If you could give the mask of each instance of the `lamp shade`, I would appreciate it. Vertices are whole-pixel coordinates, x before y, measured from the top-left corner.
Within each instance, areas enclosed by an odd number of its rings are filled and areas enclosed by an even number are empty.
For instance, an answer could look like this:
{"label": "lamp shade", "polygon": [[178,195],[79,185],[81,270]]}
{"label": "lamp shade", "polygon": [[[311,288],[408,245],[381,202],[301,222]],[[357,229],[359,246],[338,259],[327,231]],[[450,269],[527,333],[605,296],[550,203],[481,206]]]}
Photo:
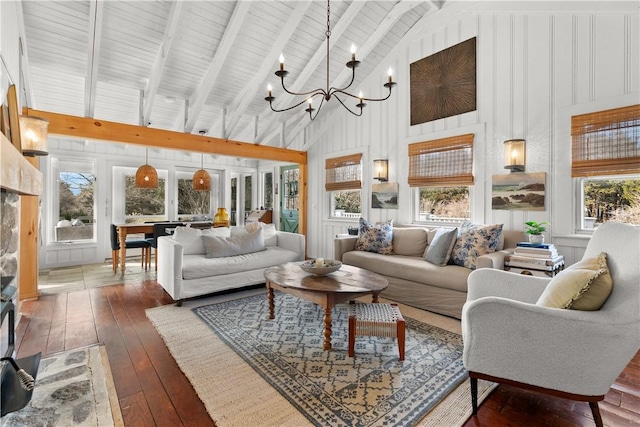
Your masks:
{"label": "lamp shade", "polygon": [[19,116],[19,124],[21,136],[21,142],[23,155],[32,156],[44,156],[48,155],[47,148],[47,135],[49,122],[42,118],[31,116]]}
{"label": "lamp shade", "polygon": [[375,159],[374,162],[374,179],[384,182],[388,181],[388,159]]}
{"label": "lamp shade", "polygon": [[211,189],[211,178],[209,173],[205,169],[200,169],[195,172],[193,178],[192,184],[194,190],[201,191],[207,191]]}
{"label": "lamp shade", "polygon": [[525,139],[512,139],[504,142],[505,162],[504,169],[509,169],[513,172],[524,172],[525,168]]}
{"label": "lamp shade", "polygon": [[157,171],[151,165],[146,164],[139,167],[136,173],[135,183],[137,188],[158,188],[158,180]]}

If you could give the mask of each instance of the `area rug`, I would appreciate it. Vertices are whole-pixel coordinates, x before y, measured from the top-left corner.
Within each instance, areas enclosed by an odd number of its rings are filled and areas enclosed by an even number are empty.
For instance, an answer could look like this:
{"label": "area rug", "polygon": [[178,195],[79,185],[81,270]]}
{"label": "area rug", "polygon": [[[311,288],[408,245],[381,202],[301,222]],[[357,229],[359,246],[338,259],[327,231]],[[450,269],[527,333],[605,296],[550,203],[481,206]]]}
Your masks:
{"label": "area rug", "polygon": [[[167,306],[147,310],[147,315],[162,336],[172,354],[202,400],[217,426],[256,425],[343,425],[347,426],[410,425],[449,426],[462,424],[470,415],[470,398],[466,376],[461,360],[462,344],[460,335],[425,322],[419,316],[440,318],[424,311],[401,306],[407,325],[406,360],[399,362],[396,342],[390,338],[358,337],[355,358],[347,357],[347,307],[337,306],[333,313],[333,349],[327,352],[322,349],[323,310],[315,304],[281,293],[276,293],[276,320],[269,321],[266,294],[258,295],[194,308]],[[487,395],[493,385],[482,382],[480,386],[481,399]]]}
{"label": "area rug", "polygon": [[5,427],[16,426],[51,426],[70,427],[74,426],[93,427],[110,427],[123,425],[120,409],[116,395],[106,352],[103,346],[94,346],[68,351],[41,359],[32,398],[25,408],[6,415],[0,419],[0,424]]}

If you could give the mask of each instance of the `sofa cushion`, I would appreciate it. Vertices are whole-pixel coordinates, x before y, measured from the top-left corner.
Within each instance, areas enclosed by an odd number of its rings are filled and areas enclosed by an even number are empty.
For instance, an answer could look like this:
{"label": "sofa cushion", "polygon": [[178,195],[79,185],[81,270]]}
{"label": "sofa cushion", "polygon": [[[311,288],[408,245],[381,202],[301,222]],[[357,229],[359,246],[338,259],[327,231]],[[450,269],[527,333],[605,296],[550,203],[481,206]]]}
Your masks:
{"label": "sofa cushion", "polygon": [[456,241],[451,258],[454,264],[472,269],[476,269],[476,257],[495,252],[497,246],[502,232],[503,224],[485,225],[479,225],[473,224],[473,225],[465,227]]}
{"label": "sofa cushion", "polygon": [[206,258],[205,254],[195,255],[187,255],[183,256],[182,273],[183,280],[189,280],[220,276],[254,270],[263,269],[268,267],[298,260],[299,256],[296,252],[276,246],[267,247],[262,251],[229,257],[213,258]]}
{"label": "sofa cushion", "polygon": [[366,251],[384,254],[393,254],[393,219],[380,224],[374,225],[363,218],[360,218],[359,235],[354,248],[358,251]]}
{"label": "sofa cushion", "polygon": [[432,241],[427,248],[424,259],[429,262],[438,266],[445,266],[448,262],[455,244],[458,232],[457,228],[450,229],[444,228],[439,228],[436,233]]}
{"label": "sofa cushion", "polygon": [[344,254],[342,260],[344,264],[356,266],[386,276],[425,284],[461,292],[467,292],[467,279],[472,270],[456,265],[447,265],[443,267],[426,262],[422,257],[410,257],[397,255],[391,256],[385,256],[375,253],[359,251],[349,251]]}
{"label": "sofa cushion", "polygon": [[394,228],[392,242],[394,254],[409,256],[422,256],[427,247],[428,231],[426,228]]}
{"label": "sofa cushion", "polygon": [[204,254],[205,250],[204,243],[202,239],[202,235],[207,235],[223,237],[229,237],[229,229],[225,228],[211,229],[200,229],[189,227],[180,226],[175,228],[173,235],[173,239],[182,244],[184,253],[185,255],[198,254]]}
{"label": "sofa cushion", "polygon": [[277,238],[277,230],[275,224],[268,224],[260,222],[253,222],[248,224],[244,227],[239,226],[235,226],[230,228],[230,236],[245,235],[250,231],[254,231],[258,229],[258,228],[262,228],[263,232],[263,238],[266,246],[276,246],[278,241]]}
{"label": "sofa cushion", "polygon": [[250,232],[244,235],[238,235],[224,238],[213,236],[203,236],[203,238],[207,258],[228,257],[256,252],[265,250],[265,246],[262,234],[262,230],[259,226],[256,231]]}
{"label": "sofa cushion", "polygon": [[613,284],[607,264],[605,253],[600,253],[597,257],[585,259],[571,266],[557,275],[551,280],[536,303],[546,307],[592,311],[599,310],[607,299],[611,292]]}

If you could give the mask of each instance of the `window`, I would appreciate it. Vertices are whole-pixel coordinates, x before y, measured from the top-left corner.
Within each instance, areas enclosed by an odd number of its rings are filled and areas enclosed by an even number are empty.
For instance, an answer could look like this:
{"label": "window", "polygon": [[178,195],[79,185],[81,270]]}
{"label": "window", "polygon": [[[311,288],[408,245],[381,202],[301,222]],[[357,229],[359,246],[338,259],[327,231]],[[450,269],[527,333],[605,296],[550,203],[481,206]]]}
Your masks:
{"label": "window", "polygon": [[473,133],[447,138],[416,143],[409,145],[409,173],[408,182],[413,191],[417,208],[413,218],[416,221],[457,222],[470,218],[470,200],[469,196],[470,188],[474,181],[472,172],[473,162]]}
{"label": "window", "polygon": [[263,184],[262,207],[268,210],[273,208],[274,197],[273,176],[273,172],[264,172],[263,175]]}
{"label": "window", "polygon": [[124,213],[126,222],[162,221],[167,219],[166,200],[166,193],[167,171],[158,171],[158,188],[140,188],[136,187],[136,169],[132,168],[123,168],[125,171],[123,186],[124,200]]}
{"label": "window", "polygon": [[358,153],[341,157],[326,159],[325,168],[326,177],[325,184],[325,190],[330,192],[330,217],[335,218],[360,218],[361,212],[362,165],[361,167],[362,154]]}
{"label": "window", "polygon": [[572,158],[571,173],[578,183],[580,196],[579,207],[579,230],[590,230],[607,221],[617,221],[635,224],[640,224],[640,104],[625,107],[585,114],[572,117]]}
{"label": "window", "polygon": [[58,212],[52,217],[55,223],[53,241],[57,242],[82,241],[95,241],[95,182],[94,161],[88,160],[81,161],[52,158],[52,171],[55,177],[58,187],[52,190],[58,195],[54,197],[54,209]]}
{"label": "window", "polygon": [[[177,182],[177,201],[178,209],[177,213],[180,220],[203,220],[211,218],[211,191],[193,190],[193,173],[185,172],[176,172]],[[214,180],[212,175],[212,189]]]}
{"label": "window", "polygon": [[640,177],[626,179],[596,178],[586,178],[580,180],[581,194],[582,217],[581,222],[583,230],[592,230],[598,225],[608,221],[622,222],[640,225]]}

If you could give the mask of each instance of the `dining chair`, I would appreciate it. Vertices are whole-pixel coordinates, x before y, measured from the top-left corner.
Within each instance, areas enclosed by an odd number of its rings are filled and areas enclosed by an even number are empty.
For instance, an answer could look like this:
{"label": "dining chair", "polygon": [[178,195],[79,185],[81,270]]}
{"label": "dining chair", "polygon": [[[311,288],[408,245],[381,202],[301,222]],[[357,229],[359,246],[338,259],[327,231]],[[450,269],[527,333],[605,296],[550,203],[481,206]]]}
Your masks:
{"label": "dining chair", "polygon": [[[112,264],[113,272],[116,273],[118,268],[119,260],[120,246],[117,225],[111,223],[110,237],[112,253]],[[149,260],[150,244],[145,240],[126,240],[126,249],[134,249],[138,248],[142,249],[141,264],[142,264],[142,268],[147,269]]]}

